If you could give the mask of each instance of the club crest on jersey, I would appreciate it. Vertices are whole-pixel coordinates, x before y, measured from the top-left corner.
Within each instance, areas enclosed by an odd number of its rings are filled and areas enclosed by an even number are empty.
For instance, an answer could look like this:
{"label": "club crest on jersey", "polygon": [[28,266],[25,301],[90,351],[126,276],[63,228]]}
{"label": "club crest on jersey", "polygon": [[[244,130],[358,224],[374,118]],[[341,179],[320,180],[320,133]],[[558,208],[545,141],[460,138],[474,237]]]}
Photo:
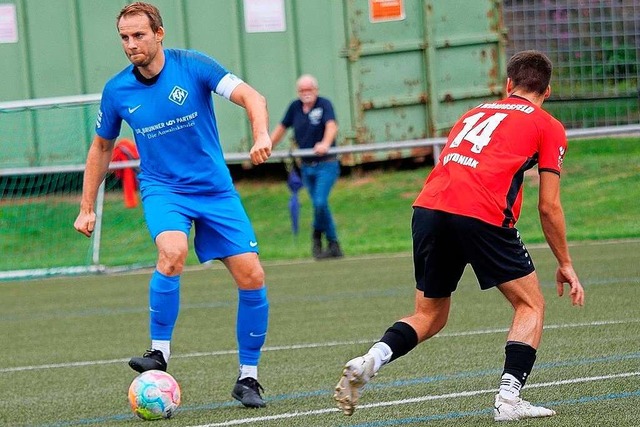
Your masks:
{"label": "club crest on jersey", "polygon": [[178,86],[174,86],[169,96],[169,99],[173,102],[179,105],[183,105],[188,95],[188,92]]}

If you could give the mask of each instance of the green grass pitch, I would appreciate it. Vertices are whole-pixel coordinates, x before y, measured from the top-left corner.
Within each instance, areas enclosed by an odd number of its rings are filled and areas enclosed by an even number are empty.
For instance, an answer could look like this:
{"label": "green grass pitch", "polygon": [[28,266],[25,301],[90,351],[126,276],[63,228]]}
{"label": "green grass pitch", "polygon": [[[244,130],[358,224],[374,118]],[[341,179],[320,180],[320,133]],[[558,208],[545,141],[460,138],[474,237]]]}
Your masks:
{"label": "green grass pitch", "polygon": [[[205,427],[238,425],[261,426],[493,426],[491,408],[504,357],[504,342],[512,311],[497,289],[481,292],[468,270],[454,296],[449,324],[440,334],[388,366],[366,387],[360,406],[351,418],[338,413],[331,396],[344,362],[366,351],[396,319],[412,311],[413,277],[410,253],[393,255],[372,255],[325,262],[302,261],[265,263],[272,312],[269,333],[260,368],[260,382],[265,386],[268,407],[263,410],[246,410],[229,396],[237,371],[235,336],[236,292],[229,275],[220,264],[185,272],[182,283],[182,308],[174,336],[169,370],[181,384],[184,400],[175,418],[157,425]],[[0,325],[0,425],[13,427],[126,426],[143,425],[128,409],[127,389],[135,374],[125,363],[130,356],[141,354],[148,345],[147,291],[149,271],[120,275],[58,278],[1,284]],[[574,244],[571,249],[575,264],[586,291],[586,307],[574,308],[567,297],[559,298],[555,293],[553,256],[544,245],[530,247],[547,301],[546,326],[534,371],[522,394],[529,401],[552,406],[559,414],[551,419],[520,421],[518,426],[639,426],[640,410],[640,311],[637,306],[640,286],[639,239]]]}

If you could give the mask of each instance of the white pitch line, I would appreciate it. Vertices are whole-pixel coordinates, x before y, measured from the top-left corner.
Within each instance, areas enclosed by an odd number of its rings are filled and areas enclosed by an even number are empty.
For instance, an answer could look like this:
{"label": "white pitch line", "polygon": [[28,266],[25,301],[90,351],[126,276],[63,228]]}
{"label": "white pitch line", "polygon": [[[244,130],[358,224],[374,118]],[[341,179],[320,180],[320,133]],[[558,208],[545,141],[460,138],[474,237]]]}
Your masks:
{"label": "white pitch line", "polygon": [[[497,389],[483,389],[438,395],[431,395],[413,398],[389,401],[360,405],[359,410],[383,407],[403,405],[428,401],[447,399],[453,399],[474,396],[484,394],[495,393]],[[327,408],[323,409],[300,412],[292,412],[269,416],[238,419],[223,422],[190,426],[191,427],[223,427],[237,425],[249,424],[261,422],[295,418],[312,415],[319,415],[334,412],[339,412],[339,408]],[[636,376],[640,376],[640,371],[636,372],[631,372],[590,377],[586,377],[542,383],[527,384],[527,388],[540,388],[571,384],[599,381],[620,378],[624,378]]]}
{"label": "white pitch line", "polygon": [[[47,369],[91,366],[124,363],[128,362],[129,358],[124,359],[115,359],[73,362],[52,364],[23,366],[4,368],[0,368],[0,374],[7,373]],[[346,346],[373,343],[376,339],[362,339],[362,340],[309,343],[280,346],[267,346],[262,349],[263,352],[271,351],[287,351],[301,349],[310,349],[314,348]],[[548,330],[587,327],[593,327],[609,325],[618,325],[635,323],[639,323],[640,319],[628,319],[624,320],[608,320],[567,324],[544,325],[544,329]],[[442,333],[436,335],[432,338],[440,338],[473,336],[508,332],[508,328],[483,329],[482,330]],[[210,352],[197,352],[172,355],[172,358],[182,358],[205,357],[232,355],[237,354],[237,350],[221,350]]]}

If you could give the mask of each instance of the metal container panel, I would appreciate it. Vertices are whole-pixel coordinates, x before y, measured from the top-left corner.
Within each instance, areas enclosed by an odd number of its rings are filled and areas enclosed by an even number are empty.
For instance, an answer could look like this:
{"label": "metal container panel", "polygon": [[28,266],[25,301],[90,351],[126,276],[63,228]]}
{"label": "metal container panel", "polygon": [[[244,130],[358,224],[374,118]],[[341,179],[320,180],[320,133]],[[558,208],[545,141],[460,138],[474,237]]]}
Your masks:
{"label": "metal container panel", "polygon": [[[370,22],[367,1],[347,1],[348,26],[346,35],[348,43],[345,55],[348,61],[354,101],[352,105],[355,122],[355,137],[353,143],[386,142],[425,138],[445,135],[459,115],[482,100],[493,99],[502,96],[504,36],[501,18],[501,5],[500,1],[480,0],[472,1],[460,0],[404,0],[405,19],[386,22]],[[390,157],[403,157],[419,154],[415,151],[407,153],[372,153],[359,159],[353,159],[354,163]]]}
{"label": "metal container panel", "polygon": [[[281,120],[287,106],[296,96],[295,81],[302,73],[311,73],[318,78],[321,93],[334,103],[339,124],[339,145],[420,139],[444,134],[461,112],[482,100],[499,96],[502,90],[504,50],[500,0],[404,0],[405,20],[373,23],[369,20],[369,2],[365,0],[322,1],[314,0],[285,0],[286,31],[251,33],[245,32],[243,0],[155,0],[162,13],[166,30],[165,46],[196,49],[208,54],[264,94],[268,101],[271,129]],[[18,44],[0,44],[0,101],[100,93],[107,79],[129,64],[120,45],[115,22],[118,11],[128,2],[121,0],[5,0],[17,4],[19,35]],[[0,147],[5,154],[0,161],[0,167],[36,166],[83,162],[93,134],[95,106],[81,108],[25,111],[11,114],[11,126],[5,125],[6,117],[0,117]],[[243,109],[214,95],[221,140],[225,152],[246,152],[251,144],[251,133]],[[342,157],[346,164],[414,155],[414,151],[377,153]],[[122,137],[130,137],[130,130],[125,126]],[[284,142],[278,149],[289,149]]]}
{"label": "metal container panel", "polygon": [[436,136],[444,136],[463,112],[488,99],[496,99],[504,96],[505,84],[505,30],[502,19],[501,2],[494,0],[479,0],[471,2],[464,0],[438,0],[427,3],[427,27],[432,31],[428,50],[429,60],[429,72],[428,79],[432,84],[430,110],[433,116],[433,128],[429,134]]}

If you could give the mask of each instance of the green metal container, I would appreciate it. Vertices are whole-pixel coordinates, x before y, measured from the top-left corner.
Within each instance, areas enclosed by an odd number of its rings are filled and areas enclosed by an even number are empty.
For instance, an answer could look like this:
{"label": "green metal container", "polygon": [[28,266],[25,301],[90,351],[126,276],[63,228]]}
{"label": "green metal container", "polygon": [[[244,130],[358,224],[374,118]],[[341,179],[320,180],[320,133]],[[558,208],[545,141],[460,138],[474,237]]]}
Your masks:
{"label": "green metal container", "polygon": [[[282,13],[274,16],[282,21],[279,27],[262,15],[244,6],[257,4],[252,0],[154,0],[162,12],[166,33],[165,46],[197,49],[212,56],[265,95],[268,101],[272,128],[280,121],[287,106],[296,96],[295,81],[302,73],[311,73],[318,78],[321,94],[334,102],[339,125],[339,145],[412,140],[444,135],[463,111],[483,101],[502,97],[504,88],[504,34],[501,0],[397,0],[401,13],[389,18],[372,16],[375,0],[261,0],[271,6],[270,14],[283,4]],[[15,4],[18,39],[16,43],[0,43],[0,102],[18,100],[98,93],[109,78],[128,64],[120,45],[115,19],[119,11],[127,2],[120,0],[5,0],[5,4]],[[95,111],[94,107],[28,111],[8,113],[0,111],[0,168],[82,163],[92,136]],[[227,153],[248,151],[251,143],[248,123],[242,109],[216,96],[214,100],[224,149]],[[342,156],[343,164],[355,164],[392,157],[407,157],[429,153],[428,149],[409,152],[391,151]],[[266,31],[248,26],[251,18],[265,21]]]}

